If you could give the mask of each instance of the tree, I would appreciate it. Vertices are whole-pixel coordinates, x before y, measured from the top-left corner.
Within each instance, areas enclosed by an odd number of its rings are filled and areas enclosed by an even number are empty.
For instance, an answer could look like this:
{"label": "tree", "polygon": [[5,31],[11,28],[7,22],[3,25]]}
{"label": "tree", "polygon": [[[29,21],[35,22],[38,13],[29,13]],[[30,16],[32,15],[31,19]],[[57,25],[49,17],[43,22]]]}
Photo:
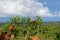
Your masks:
{"label": "tree", "polygon": [[26,19],[27,21],[26,17],[22,17],[21,24],[22,29],[21,30],[24,36],[26,35]]}
{"label": "tree", "polygon": [[9,25],[14,25],[12,26],[16,29],[14,30],[10,30],[11,33],[14,34],[15,38],[19,35],[21,34],[19,34],[20,32],[20,24],[19,26],[21,19],[20,21],[20,17],[19,16],[11,18],[10,22],[12,23]]}
{"label": "tree", "polygon": [[29,18],[27,18],[27,29],[26,27],[27,31],[27,32],[25,40],[28,40],[29,34],[30,26],[29,22],[30,24],[31,19]]}
{"label": "tree", "polygon": [[42,22],[41,18],[39,17],[41,16],[36,16],[36,20],[37,30],[37,37],[39,33],[39,29],[41,31],[40,29]]}
{"label": "tree", "polygon": [[11,20],[10,21],[15,24],[19,23],[20,21],[20,17],[19,16],[11,18]]}

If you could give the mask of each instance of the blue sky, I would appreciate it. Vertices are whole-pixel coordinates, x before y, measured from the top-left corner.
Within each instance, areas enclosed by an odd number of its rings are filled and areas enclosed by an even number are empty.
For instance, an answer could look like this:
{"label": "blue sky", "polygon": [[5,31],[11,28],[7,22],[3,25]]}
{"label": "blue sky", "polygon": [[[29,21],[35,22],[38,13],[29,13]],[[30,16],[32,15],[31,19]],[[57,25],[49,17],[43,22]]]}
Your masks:
{"label": "blue sky", "polygon": [[0,0],[0,22],[5,22],[9,20],[8,16],[9,17],[20,16],[25,17],[23,16],[27,17],[31,17],[31,18],[36,16],[38,16],[36,15],[41,16],[42,20],[45,21],[60,21],[60,0]]}
{"label": "blue sky", "polygon": [[46,2],[46,6],[53,12],[58,11],[60,11],[60,0],[37,0],[40,2]]}

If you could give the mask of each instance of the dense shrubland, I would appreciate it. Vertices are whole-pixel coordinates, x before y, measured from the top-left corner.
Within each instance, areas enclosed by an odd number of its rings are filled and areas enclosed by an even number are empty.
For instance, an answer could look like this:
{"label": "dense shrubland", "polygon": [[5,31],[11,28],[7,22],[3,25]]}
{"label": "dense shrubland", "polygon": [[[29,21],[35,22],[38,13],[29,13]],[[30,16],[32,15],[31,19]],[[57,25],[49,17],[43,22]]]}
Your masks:
{"label": "dense shrubland", "polygon": [[[57,36],[60,31],[60,27],[55,25],[48,26],[51,24],[47,25],[49,24],[46,24],[44,25],[40,17],[41,16],[36,16],[34,20],[30,19],[32,18],[24,17],[20,18],[19,15],[18,17],[14,17],[10,19],[10,21],[1,26],[3,27],[0,27],[0,31],[5,32],[3,31],[7,32],[7,35],[12,35],[13,34],[15,40],[33,40],[33,39],[34,38],[34,39],[35,40],[36,40],[34,37],[39,38],[37,39],[39,40],[54,40],[52,39],[56,40],[54,39],[58,40],[60,38],[57,38]],[[11,39],[11,38],[10,37],[10,39]]]}

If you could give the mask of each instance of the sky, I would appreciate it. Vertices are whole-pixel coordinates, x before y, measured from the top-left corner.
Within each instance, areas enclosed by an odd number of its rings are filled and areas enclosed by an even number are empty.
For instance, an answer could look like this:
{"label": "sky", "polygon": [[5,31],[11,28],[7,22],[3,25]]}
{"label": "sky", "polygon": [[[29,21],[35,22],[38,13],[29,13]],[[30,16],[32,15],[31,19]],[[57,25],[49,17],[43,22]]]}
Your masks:
{"label": "sky", "polygon": [[41,16],[42,20],[45,21],[60,21],[60,0],[0,0],[0,22],[4,22],[10,20],[7,18],[12,17],[18,16],[27,17],[31,17],[32,18],[36,16]]}

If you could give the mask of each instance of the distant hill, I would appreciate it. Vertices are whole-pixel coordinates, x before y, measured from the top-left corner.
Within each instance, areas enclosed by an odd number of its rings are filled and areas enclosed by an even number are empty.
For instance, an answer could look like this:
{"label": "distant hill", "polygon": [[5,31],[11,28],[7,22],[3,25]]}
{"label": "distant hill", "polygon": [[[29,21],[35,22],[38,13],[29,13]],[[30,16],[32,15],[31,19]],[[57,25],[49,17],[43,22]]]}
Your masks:
{"label": "distant hill", "polygon": [[[60,22],[60,17],[42,17],[42,21],[45,22]],[[2,22],[6,22],[10,20],[11,17],[0,17],[0,24]],[[34,19],[34,18],[33,17],[33,19]]]}
{"label": "distant hill", "polygon": [[6,22],[10,20],[10,17],[0,17],[0,24],[2,22]]}

